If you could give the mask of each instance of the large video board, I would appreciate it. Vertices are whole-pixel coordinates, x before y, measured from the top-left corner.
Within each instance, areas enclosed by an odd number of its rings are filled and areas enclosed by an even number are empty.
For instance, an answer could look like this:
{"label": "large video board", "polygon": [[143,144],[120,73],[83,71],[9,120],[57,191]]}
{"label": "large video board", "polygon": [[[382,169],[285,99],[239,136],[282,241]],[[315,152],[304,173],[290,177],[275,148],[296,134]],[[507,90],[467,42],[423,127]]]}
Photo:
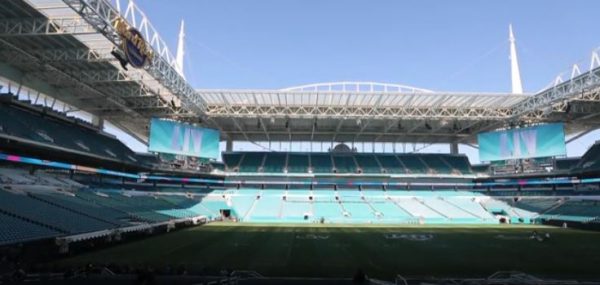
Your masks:
{"label": "large video board", "polygon": [[478,135],[479,151],[479,156],[481,161],[493,161],[530,158],[561,156],[566,155],[564,128],[563,123],[554,123],[530,127],[491,132],[482,133]]}
{"label": "large video board", "polygon": [[216,130],[197,127],[190,124],[158,119],[152,119],[150,126],[149,150],[154,152],[165,153],[213,159],[217,159],[219,155],[219,151],[220,133]]}

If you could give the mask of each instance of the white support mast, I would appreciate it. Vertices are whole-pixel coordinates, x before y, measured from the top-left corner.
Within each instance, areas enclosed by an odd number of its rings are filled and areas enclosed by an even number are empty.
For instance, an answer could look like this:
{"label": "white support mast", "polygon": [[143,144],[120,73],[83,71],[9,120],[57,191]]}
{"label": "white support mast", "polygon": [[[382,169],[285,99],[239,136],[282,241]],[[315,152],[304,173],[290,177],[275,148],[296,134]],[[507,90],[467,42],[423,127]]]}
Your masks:
{"label": "white support mast", "polygon": [[180,30],[178,38],[178,43],[176,57],[175,68],[178,73],[184,78],[185,78],[184,73],[184,42],[185,38],[184,25],[184,20],[182,20],[181,23]]}
{"label": "white support mast", "polygon": [[512,28],[512,24],[509,25],[509,34],[510,52],[511,72],[512,94],[522,94],[523,90],[520,73],[517,55],[516,49],[515,40]]}

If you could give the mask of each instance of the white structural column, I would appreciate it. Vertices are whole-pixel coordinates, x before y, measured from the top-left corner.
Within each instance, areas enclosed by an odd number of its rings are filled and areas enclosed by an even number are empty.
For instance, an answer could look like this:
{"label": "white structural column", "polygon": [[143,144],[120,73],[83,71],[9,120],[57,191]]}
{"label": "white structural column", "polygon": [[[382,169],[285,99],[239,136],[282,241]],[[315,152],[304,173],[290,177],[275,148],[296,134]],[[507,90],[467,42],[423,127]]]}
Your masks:
{"label": "white structural column", "polygon": [[226,151],[229,152],[233,151],[233,140],[230,138],[226,140]]}
{"label": "white structural column", "polygon": [[516,48],[515,40],[512,27],[512,23],[509,26],[509,33],[510,51],[511,71],[512,93],[515,94],[522,94],[523,90],[520,73]]}
{"label": "white structural column", "polygon": [[459,146],[458,142],[453,142],[451,143],[450,144],[450,153],[453,154],[459,154]]}
{"label": "white structural column", "polygon": [[101,117],[94,115],[92,117],[92,124],[102,130],[103,128],[104,130],[104,119]]}
{"label": "white structural column", "polygon": [[185,78],[184,73],[184,52],[185,54],[184,47],[185,34],[184,27],[184,20],[182,20],[181,23],[179,35],[178,39],[178,43],[176,57],[176,69],[179,74],[184,78]]}

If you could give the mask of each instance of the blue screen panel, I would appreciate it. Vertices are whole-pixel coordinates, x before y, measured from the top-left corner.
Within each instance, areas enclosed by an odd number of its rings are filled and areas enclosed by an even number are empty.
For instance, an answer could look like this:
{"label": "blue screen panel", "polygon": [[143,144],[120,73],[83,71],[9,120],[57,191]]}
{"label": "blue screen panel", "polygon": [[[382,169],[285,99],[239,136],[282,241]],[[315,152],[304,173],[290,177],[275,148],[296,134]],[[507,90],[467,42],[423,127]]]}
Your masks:
{"label": "blue screen panel", "polygon": [[202,128],[187,124],[171,121],[156,119],[151,119],[149,146],[149,150],[154,152],[165,153],[213,159],[217,159],[219,155],[219,149],[220,135],[217,130]]}
{"label": "blue screen panel", "polygon": [[515,159],[561,156],[566,155],[566,151],[564,133],[564,127],[562,123],[557,123],[553,124],[548,124],[531,127],[484,133],[478,135],[479,151],[480,161],[493,161]]}

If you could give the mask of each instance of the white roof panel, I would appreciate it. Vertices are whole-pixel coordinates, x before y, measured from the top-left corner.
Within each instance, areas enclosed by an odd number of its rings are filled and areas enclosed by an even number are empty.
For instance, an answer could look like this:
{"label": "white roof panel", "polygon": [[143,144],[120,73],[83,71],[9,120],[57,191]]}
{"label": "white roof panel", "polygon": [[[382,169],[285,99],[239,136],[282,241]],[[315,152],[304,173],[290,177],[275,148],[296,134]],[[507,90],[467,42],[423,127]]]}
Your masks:
{"label": "white roof panel", "polygon": [[197,90],[198,94],[204,98],[209,105],[228,106],[236,106],[253,105],[283,107],[288,106],[304,106],[337,107],[345,106],[356,107],[375,107],[379,106],[392,107],[454,107],[493,108],[507,108],[532,95],[520,95],[501,93],[462,93],[454,92],[410,93],[380,92],[318,91],[256,90]]}

